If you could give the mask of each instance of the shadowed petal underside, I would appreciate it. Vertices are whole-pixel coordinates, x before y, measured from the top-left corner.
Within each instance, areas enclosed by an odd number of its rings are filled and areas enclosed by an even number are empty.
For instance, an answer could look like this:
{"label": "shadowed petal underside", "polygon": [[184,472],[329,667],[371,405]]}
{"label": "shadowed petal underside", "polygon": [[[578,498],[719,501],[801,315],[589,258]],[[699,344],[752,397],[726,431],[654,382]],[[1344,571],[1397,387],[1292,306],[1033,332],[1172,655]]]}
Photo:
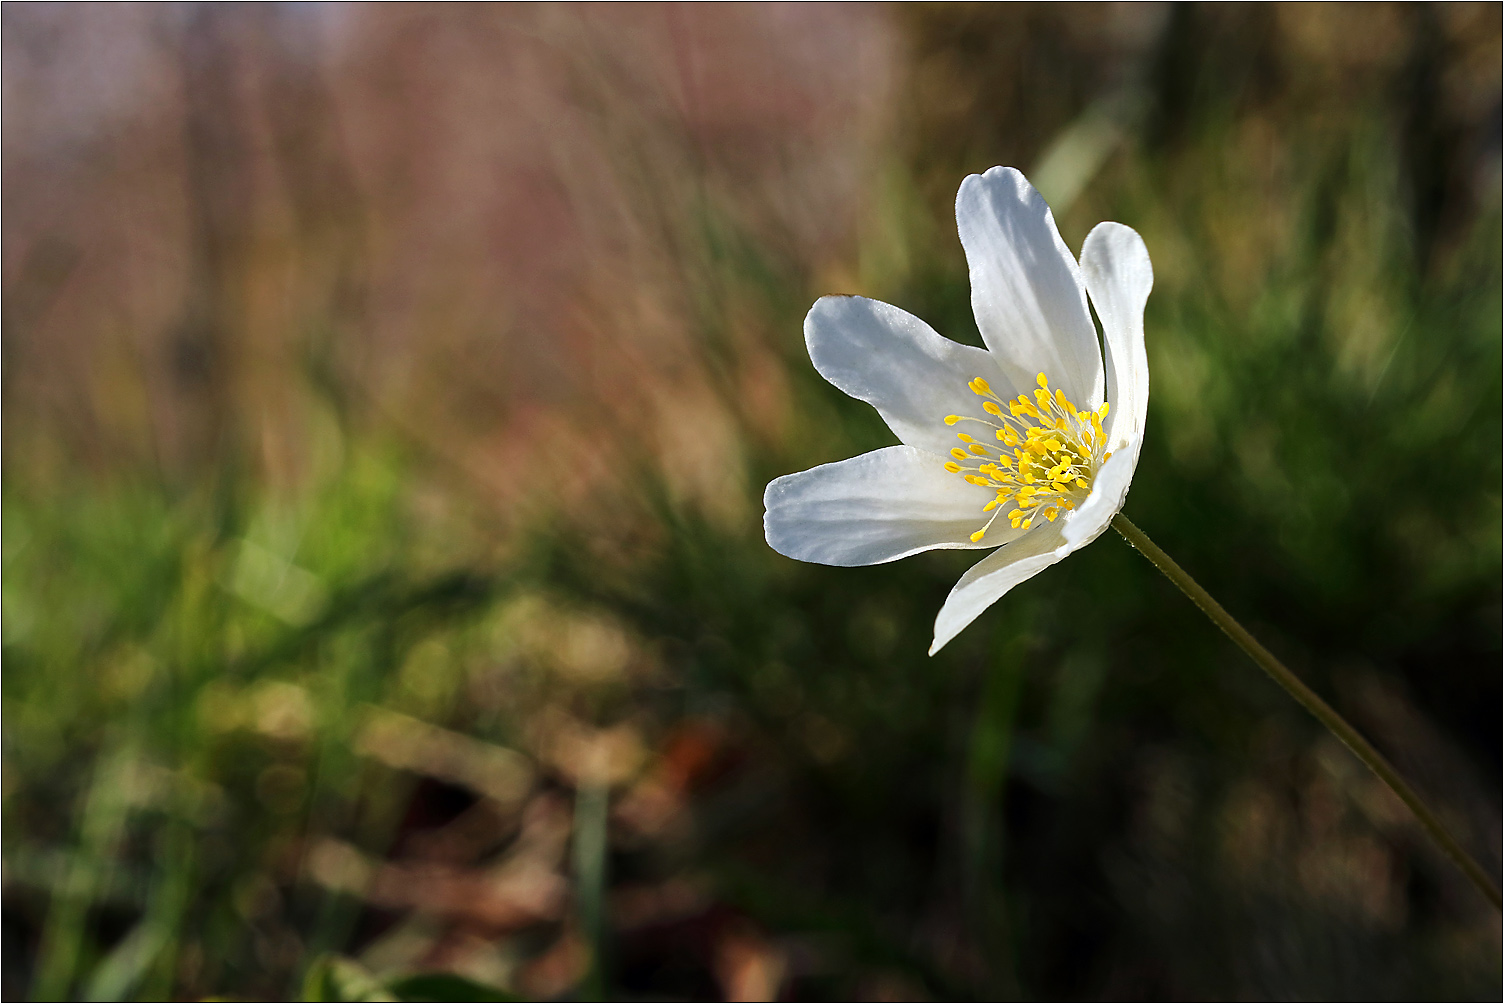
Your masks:
{"label": "shadowed petal underside", "polygon": [[805,320],[806,343],[815,369],[839,390],[874,406],[901,442],[944,456],[956,443],[953,431],[943,423],[946,416],[973,408],[976,400],[967,384],[977,376],[1008,387],[990,352],[944,338],[916,316],[883,302],[855,296],[827,296],[817,301]]}

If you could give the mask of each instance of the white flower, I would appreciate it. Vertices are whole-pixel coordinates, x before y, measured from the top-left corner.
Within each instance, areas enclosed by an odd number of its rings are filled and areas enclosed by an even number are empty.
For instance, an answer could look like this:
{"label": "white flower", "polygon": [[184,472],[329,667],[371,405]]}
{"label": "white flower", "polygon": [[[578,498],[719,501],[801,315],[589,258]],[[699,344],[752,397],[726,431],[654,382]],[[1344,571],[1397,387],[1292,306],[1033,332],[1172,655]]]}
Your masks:
{"label": "white flower", "polygon": [[[1085,238],[1079,265],[1063,242],[1046,202],[1017,169],[997,167],[964,180],[957,195],[957,224],[969,266],[973,311],[987,350],[948,341],[916,317],[885,303],[855,296],[820,298],[805,319],[806,344],[816,369],[837,388],[874,406],[902,444],[773,480],[764,492],[766,540],[776,551],[796,559],[842,566],[874,565],[935,548],[999,548],[964,573],[937,616],[931,655],[1013,587],[1097,538],[1122,507],[1139,457],[1149,392],[1142,312],[1152,285],[1152,267],[1143,241],[1133,229],[1102,222]],[[1088,295],[1103,325],[1106,364],[1087,302]]]}

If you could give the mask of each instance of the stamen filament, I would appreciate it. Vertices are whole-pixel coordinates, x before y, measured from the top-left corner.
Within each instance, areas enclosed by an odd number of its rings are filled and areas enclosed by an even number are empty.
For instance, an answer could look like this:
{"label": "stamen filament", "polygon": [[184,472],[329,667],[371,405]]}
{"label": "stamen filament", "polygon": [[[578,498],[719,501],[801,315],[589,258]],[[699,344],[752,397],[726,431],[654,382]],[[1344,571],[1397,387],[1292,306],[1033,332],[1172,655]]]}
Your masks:
{"label": "stamen filament", "polygon": [[1001,420],[1001,425],[971,415],[949,415],[944,420],[949,427],[961,421],[977,421],[994,429],[994,440],[1003,445],[991,447],[964,433],[956,433],[964,447],[953,448],[945,470],[963,476],[969,483],[993,489],[996,495],[982,509],[993,516],[970,539],[980,541],[1008,502],[1016,506],[1008,511],[1010,525],[1016,529],[1028,529],[1040,515],[1053,523],[1063,511],[1070,512],[1090,489],[1092,476],[1106,456],[1098,453],[1105,441],[1100,422],[1106,407],[1090,410],[1078,409],[1059,388],[1051,389],[1046,373],[1039,373],[1031,398],[1026,393],[1005,401],[984,378],[973,378],[966,386],[982,400],[981,407],[987,415]]}

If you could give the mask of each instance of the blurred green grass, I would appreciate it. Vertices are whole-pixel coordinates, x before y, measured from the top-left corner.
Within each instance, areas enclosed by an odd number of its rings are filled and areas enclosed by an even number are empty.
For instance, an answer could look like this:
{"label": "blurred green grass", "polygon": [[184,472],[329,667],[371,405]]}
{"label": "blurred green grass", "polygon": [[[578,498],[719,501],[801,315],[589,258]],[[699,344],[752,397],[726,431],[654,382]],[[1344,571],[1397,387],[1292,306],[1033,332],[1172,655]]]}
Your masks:
{"label": "blurred green grass", "polygon": [[[1101,218],[1138,228],[1154,256],[1149,436],[1126,510],[1284,659],[1374,737],[1498,873],[1501,273],[1498,132],[1466,133],[1435,81],[1472,50],[1405,8],[1387,55],[1361,61],[1369,38],[1331,12],[1173,9],[1136,74],[1105,80],[1100,38],[1047,11],[941,7],[896,11],[903,98],[851,254],[813,263],[706,187],[671,234],[678,275],[691,282],[686,345],[715,403],[703,420],[744,466],[700,495],[630,427],[609,444],[616,480],[494,516],[495,497],[420,425],[350,418],[349,390],[312,365],[278,370],[304,409],[308,472],[291,490],[235,448],[212,454],[183,478],[144,469],[101,474],[35,446],[50,430],[7,395],[3,570],[6,995],[49,999],[361,996],[402,975],[440,969],[524,997],[711,997],[770,989],[791,998],[1210,997],[1478,998],[1499,993],[1499,923],[1381,789],[1123,543],[1110,536],[1030,582],[931,660],[924,656],[934,615],[968,557],[942,552],[860,571],[794,564],[765,547],[756,514],[768,478],[892,442],[877,415],[819,381],[798,337],[803,312],[820,293],[864,292],[903,306],[952,337],[977,342],[949,202],[962,175],[1000,162],[1034,166],[1060,137],[1100,135],[1099,169],[1056,213],[1071,247]],[[1497,121],[1497,69],[1471,99]],[[755,377],[785,390],[759,403]]]}

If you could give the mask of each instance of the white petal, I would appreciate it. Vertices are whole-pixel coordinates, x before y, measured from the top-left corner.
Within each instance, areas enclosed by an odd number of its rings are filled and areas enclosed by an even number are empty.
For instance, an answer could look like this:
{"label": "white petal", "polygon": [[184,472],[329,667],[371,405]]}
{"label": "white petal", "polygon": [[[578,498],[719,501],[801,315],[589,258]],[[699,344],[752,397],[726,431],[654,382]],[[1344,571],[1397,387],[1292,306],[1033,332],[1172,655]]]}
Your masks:
{"label": "white petal", "polygon": [[1075,511],[1068,515],[1061,533],[1073,550],[1079,549],[1092,541],[1104,531],[1123,506],[1137,463],[1140,441],[1135,440],[1116,451],[1098,470],[1092,481],[1091,491],[1086,501]]}
{"label": "white petal", "polygon": [[1096,407],[1103,399],[1102,361],[1096,330],[1089,313],[1079,267],[1062,240],[1046,202],[1018,170],[995,166],[984,174],[967,176],[959,189],[956,208],[958,227],[970,270],[973,308],[983,339],[1013,383],[1032,389],[1037,373],[1042,371],[1080,407]]}
{"label": "white petal", "polygon": [[996,494],[945,471],[940,457],[906,446],[890,447],[774,480],[765,490],[765,533],[768,544],[781,554],[801,560],[840,566],[874,565],[936,548],[982,548],[995,546],[1018,534],[1000,521],[981,543],[972,543],[968,537],[988,520],[981,507]]}
{"label": "white petal", "polygon": [[985,418],[980,399],[968,389],[968,382],[980,376],[998,386],[1000,395],[1011,396],[990,352],[942,337],[922,320],[892,305],[857,296],[826,296],[817,301],[805,319],[806,343],[814,366],[829,382],[849,395],[873,405],[903,443],[943,455],[958,445],[956,432],[968,432],[984,441],[992,431],[969,421],[954,429],[943,424],[945,416],[956,414]]}
{"label": "white petal", "polygon": [[1134,442],[1134,457],[1143,438],[1149,388],[1149,378],[1143,320],[1144,307],[1154,281],[1148,252],[1139,234],[1122,224],[1106,222],[1095,227],[1083,243],[1081,269],[1094,306],[1103,326],[1106,352],[1107,398],[1111,405],[1105,428],[1110,449],[1117,451]]}
{"label": "white petal", "polygon": [[985,610],[1015,586],[1065,557],[1075,548],[1066,542],[1056,524],[1046,523],[1037,527],[978,562],[962,576],[947,598],[935,622],[934,639],[928,654],[934,654]]}

